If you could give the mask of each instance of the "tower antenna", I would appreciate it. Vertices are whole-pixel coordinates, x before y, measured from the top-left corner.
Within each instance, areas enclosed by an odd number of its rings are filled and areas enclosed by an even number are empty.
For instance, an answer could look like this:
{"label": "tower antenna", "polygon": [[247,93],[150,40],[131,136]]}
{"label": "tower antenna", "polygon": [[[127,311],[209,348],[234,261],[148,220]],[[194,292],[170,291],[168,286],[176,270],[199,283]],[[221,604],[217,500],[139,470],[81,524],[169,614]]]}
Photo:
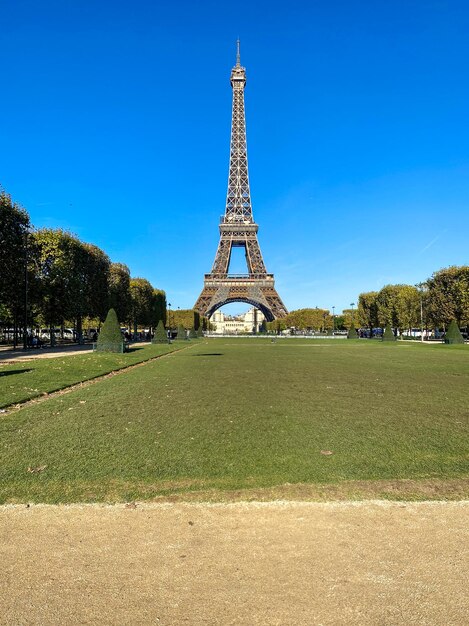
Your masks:
{"label": "tower antenna", "polygon": [[240,66],[240,41],[238,37],[237,42],[237,48],[236,65],[239,66]]}

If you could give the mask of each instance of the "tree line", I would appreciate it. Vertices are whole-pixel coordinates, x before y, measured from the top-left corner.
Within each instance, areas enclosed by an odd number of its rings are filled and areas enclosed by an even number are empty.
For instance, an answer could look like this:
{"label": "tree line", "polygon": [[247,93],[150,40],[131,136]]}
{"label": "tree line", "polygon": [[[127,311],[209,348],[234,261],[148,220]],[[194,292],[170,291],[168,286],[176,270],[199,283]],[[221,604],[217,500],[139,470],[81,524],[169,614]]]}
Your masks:
{"label": "tree line", "polygon": [[436,329],[445,332],[453,319],[460,328],[467,328],[469,324],[469,266],[452,266],[435,272],[430,278],[418,285],[398,284],[385,286],[379,291],[372,291],[359,294],[357,308],[344,309],[340,315],[331,315],[330,310],[319,308],[307,308],[291,311],[285,318],[275,320],[267,324],[267,329],[278,332],[290,328],[328,332],[332,330],[347,330],[352,326],[365,329],[392,327],[400,334],[421,327],[427,331]]}
{"label": "tree line", "polygon": [[115,308],[120,324],[127,325],[136,332],[138,326],[154,328],[161,319],[166,325],[166,292],[155,288],[144,278],[132,278],[128,266],[121,263],[113,263],[105,252],[95,245],[80,241],[76,236],[64,230],[47,228],[33,229],[27,211],[13,201],[7,193],[0,190],[0,325],[14,329],[15,344],[19,330],[42,326],[52,329],[66,325],[73,325],[77,338],[81,340],[84,320],[99,324],[105,318],[109,308]]}
{"label": "tree line", "polygon": [[430,278],[416,286],[403,284],[391,285],[386,285],[379,291],[373,291],[359,294],[358,303],[358,322],[362,327],[371,328],[390,326],[401,333],[413,328],[434,329],[446,330],[453,319],[460,329],[469,326],[469,266],[452,266],[434,272]]}

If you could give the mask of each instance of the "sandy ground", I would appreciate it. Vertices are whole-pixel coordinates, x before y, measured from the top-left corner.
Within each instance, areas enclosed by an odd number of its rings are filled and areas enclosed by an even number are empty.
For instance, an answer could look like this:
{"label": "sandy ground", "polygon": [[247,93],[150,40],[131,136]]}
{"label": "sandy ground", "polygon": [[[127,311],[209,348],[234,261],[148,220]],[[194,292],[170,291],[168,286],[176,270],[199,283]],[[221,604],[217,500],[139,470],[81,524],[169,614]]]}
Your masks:
{"label": "sandy ground", "polygon": [[169,624],[379,625],[406,624],[460,626],[469,623],[467,572],[469,564],[469,502],[434,503],[314,503],[276,502],[270,503],[126,505],[110,506],[6,506],[0,508],[1,575],[0,580],[0,623],[20,625],[115,624]]}

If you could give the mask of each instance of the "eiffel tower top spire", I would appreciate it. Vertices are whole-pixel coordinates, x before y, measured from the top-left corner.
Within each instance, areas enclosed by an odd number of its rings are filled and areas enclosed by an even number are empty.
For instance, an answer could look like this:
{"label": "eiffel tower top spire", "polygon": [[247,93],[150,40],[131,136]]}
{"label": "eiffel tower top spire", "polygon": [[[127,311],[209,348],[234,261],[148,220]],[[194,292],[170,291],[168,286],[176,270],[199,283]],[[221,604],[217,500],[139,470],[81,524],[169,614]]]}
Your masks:
{"label": "eiffel tower top spire", "polygon": [[240,63],[240,43],[238,38],[237,45],[236,65],[232,68],[230,80],[233,91],[230,154],[228,185],[224,223],[253,223],[248,173],[246,131],[244,101],[244,88],[246,84],[246,70]]}

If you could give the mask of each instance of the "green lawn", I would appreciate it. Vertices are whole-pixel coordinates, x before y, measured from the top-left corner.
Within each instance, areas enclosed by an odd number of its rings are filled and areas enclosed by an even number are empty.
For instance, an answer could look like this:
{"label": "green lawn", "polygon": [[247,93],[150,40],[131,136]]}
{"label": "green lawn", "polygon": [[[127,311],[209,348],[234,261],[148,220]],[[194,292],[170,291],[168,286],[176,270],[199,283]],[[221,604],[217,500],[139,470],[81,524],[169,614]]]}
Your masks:
{"label": "green lawn", "polygon": [[[32,501],[60,502],[105,500],[110,501],[150,498],[163,494],[185,493],[210,489],[226,490],[262,488],[299,483],[340,485],[347,481],[447,479],[462,480],[469,478],[469,346],[431,346],[408,343],[386,345],[380,342],[281,340],[274,344],[268,340],[218,339],[192,343],[190,348],[95,384],[0,417],[0,502]],[[29,473],[26,468],[46,466],[42,472]],[[444,488],[434,497],[445,497]]]}
{"label": "green lawn", "polygon": [[158,356],[183,347],[180,341],[170,344],[159,344],[143,346],[134,345],[129,352],[122,354],[103,353],[77,354],[47,359],[43,358],[7,365],[0,363],[0,408],[34,398],[53,391],[59,390],[77,383],[97,377]]}

